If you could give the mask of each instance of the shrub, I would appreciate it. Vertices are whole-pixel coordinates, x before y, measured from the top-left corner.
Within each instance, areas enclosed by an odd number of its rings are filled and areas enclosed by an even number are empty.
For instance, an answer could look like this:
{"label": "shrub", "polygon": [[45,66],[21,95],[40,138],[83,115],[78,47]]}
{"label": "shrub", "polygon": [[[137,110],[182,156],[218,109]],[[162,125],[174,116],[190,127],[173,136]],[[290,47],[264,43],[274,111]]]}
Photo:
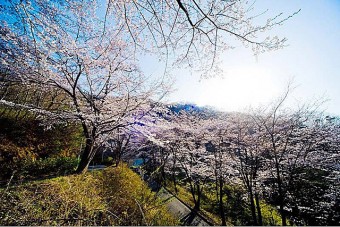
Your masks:
{"label": "shrub", "polygon": [[179,223],[167,212],[167,210],[161,202],[156,196],[140,178],[138,175],[131,170],[124,164],[123,164],[115,168],[108,168],[103,171],[101,176],[104,183],[102,192],[104,198],[109,198],[107,201],[108,206],[112,212],[116,212],[116,215],[120,217],[118,225],[175,225]]}
{"label": "shrub", "polygon": [[[82,132],[78,125],[74,124],[64,125],[55,125],[51,128],[47,129],[42,125],[40,120],[35,119],[31,116],[27,116],[26,118],[15,118],[16,112],[15,110],[11,110],[5,114],[2,114],[0,118],[0,165],[2,166],[2,170],[0,173],[0,180],[5,180],[9,179],[14,171],[19,172],[28,165],[32,167],[34,166],[33,162],[38,159],[37,166],[42,159],[56,157],[74,157],[79,151],[80,145],[83,137]],[[1,108],[0,106],[0,112],[3,112]],[[52,166],[50,164],[46,166]]]}
{"label": "shrub", "polygon": [[78,159],[74,157],[49,157],[51,158],[37,159],[38,160],[30,159],[23,159],[14,163],[4,163],[0,179],[2,178],[3,182],[6,182],[11,176],[13,173],[14,180],[36,179],[69,174],[73,173],[78,164]]}
{"label": "shrub", "polygon": [[282,220],[281,216],[275,207],[267,203],[263,200],[261,200],[260,203],[262,217],[263,225],[266,226],[278,226],[282,225]]}
{"label": "shrub", "polygon": [[26,159],[21,162],[20,169],[19,173],[20,172],[24,174],[26,175],[24,176],[37,177],[52,175],[63,175],[72,173],[74,171],[78,164],[78,159],[74,157],[52,157],[50,158],[49,158],[33,160]]}
{"label": "shrub", "polygon": [[71,175],[47,180],[37,181],[30,183],[5,189],[0,189],[0,197],[2,201],[2,205],[0,208],[0,225],[177,225],[178,221],[172,217],[162,203],[138,176],[124,165],[114,168],[112,167],[102,171],[95,171],[87,173],[83,175]]}

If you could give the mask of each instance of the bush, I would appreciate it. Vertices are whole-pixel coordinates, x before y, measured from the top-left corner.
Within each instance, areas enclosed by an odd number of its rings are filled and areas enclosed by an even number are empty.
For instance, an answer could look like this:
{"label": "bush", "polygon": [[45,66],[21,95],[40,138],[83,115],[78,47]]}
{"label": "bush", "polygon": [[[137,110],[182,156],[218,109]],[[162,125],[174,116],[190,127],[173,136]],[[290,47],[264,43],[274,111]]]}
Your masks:
{"label": "bush", "polygon": [[64,174],[69,172],[74,167],[75,159],[70,157],[75,157],[78,153],[83,136],[79,125],[75,124],[64,125],[60,123],[48,129],[42,125],[42,121],[36,119],[32,116],[28,115],[24,118],[16,117],[18,110],[8,109],[4,113],[4,109],[0,106],[0,111],[2,114],[0,118],[0,166],[2,166],[0,174],[0,181],[7,181],[15,171],[14,177],[19,178],[25,177],[28,175],[32,176],[49,174],[52,172]]}
{"label": "bush", "polygon": [[179,223],[168,213],[166,208],[156,196],[140,178],[138,175],[131,170],[124,164],[123,164],[115,168],[111,167],[104,170],[101,175],[101,181],[106,183],[102,191],[102,195],[104,198],[108,198],[107,203],[110,210],[116,214],[120,219],[117,225],[175,225]]}
{"label": "bush", "polygon": [[[19,159],[32,157],[28,154],[33,153],[35,157],[45,158],[54,155],[72,156],[78,152],[82,138],[82,132],[78,124],[73,124],[68,125],[60,124],[54,124],[51,128],[47,128],[42,124],[43,122],[34,118],[20,119],[16,119],[11,115],[0,117],[0,124],[2,129],[0,132],[1,145],[0,149],[1,153],[0,158],[5,158],[9,161],[13,161],[14,158]],[[27,151],[31,152],[27,153]]]}
{"label": "bush", "polygon": [[124,165],[115,168],[111,167],[102,171],[95,171],[80,175],[73,175],[35,182],[5,189],[0,189],[0,196],[2,203],[0,210],[0,225],[177,225],[178,221],[172,217],[162,203],[140,178]]}
{"label": "bush", "polygon": [[78,159],[74,157],[53,157],[49,158],[34,160],[27,160],[27,159],[20,163],[20,167],[19,174],[20,172],[26,176],[36,178],[34,177],[39,177],[49,175],[64,175],[72,173],[75,170],[78,165]]}
{"label": "bush", "polygon": [[[262,217],[263,225],[268,226],[278,226],[282,225],[282,220],[281,216],[275,207],[266,203],[266,202],[262,200],[260,203]],[[289,224],[289,221],[288,222]]]}
{"label": "bush", "polygon": [[44,178],[54,176],[64,175],[73,173],[76,168],[78,164],[78,159],[74,157],[50,157],[52,158],[36,159],[38,160],[30,159],[25,159],[18,161],[14,163],[5,163],[2,168],[1,179],[5,182],[13,175],[13,180],[23,180]]}

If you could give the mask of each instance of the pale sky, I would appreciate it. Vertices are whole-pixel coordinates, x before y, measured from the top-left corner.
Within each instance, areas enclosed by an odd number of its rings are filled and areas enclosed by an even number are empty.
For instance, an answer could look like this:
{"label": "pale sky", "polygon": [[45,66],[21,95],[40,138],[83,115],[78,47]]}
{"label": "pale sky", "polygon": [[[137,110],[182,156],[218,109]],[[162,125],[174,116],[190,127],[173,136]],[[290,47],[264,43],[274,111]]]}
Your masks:
{"label": "pale sky", "polygon": [[[255,7],[260,11],[268,9],[267,16],[272,16],[282,12],[287,16],[300,9],[300,13],[289,20],[284,25],[270,31],[269,35],[277,35],[287,38],[289,46],[277,51],[262,54],[255,58],[251,50],[238,45],[235,49],[227,51],[222,57],[223,79],[219,78],[200,80],[199,75],[191,74],[185,70],[178,71],[176,76],[175,91],[166,99],[171,102],[188,102],[197,104],[201,106],[212,106],[218,109],[228,111],[240,111],[250,105],[255,106],[266,103],[277,97],[284,89],[288,81],[294,78],[294,83],[297,87],[292,94],[289,104],[292,105],[322,97],[329,99],[323,107],[328,113],[340,115],[340,1],[334,0],[258,0]],[[142,66],[147,73],[155,74],[161,72],[162,64],[150,64],[150,59],[143,59]]]}

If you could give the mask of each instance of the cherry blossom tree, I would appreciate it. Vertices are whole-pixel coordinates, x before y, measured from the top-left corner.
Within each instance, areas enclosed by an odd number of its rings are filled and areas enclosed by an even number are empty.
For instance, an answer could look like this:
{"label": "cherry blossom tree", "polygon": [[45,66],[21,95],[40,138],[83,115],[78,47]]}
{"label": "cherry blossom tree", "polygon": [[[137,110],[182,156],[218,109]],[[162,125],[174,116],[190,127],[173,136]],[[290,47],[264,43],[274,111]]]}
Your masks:
{"label": "cherry blossom tree", "polygon": [[149,132],[149,139],[159,146],[162,149],[157,149],[159,155],[161,170],[167,172],[170,176],[173,182],[176,194],[177,192],[177,186],[180,182],[188,187],[195,205],[194,209],[199,211],[201,200],[202,192],[205,182],[210,176],[211,172],[208,167],[208,163],[205,157],[207,153],[204,144],[205,139],[204,138],[205,133],[204,122],[204,114],[193,110],[184,110],[177,112],[173,112],[170,110],[167,116],[163,116],[164,118],[162,121],[158,122],[153,132]]}
{"label": "cherry blossom tree", "polygon": [[97,147],[107,139],[107,135],[116,130],[140,121],[151,108],[151,98],[157,98],[163,95],[162,82],[149,81],[137,67],[134,57],[130,53],[129,43],[124,41],[119,27],[106,28],[104,36],[102,27],[104,25],[97,16],[95,1],[81,2],[55,2],[51,3],[43,1],[28,2],[24,1],[9,1],[4,6],[5,12],[9,14],[1,27],[1,53],[2,59],[1,66],[5,76],[3,81],[11,86],[20,84],[23,88],[36,91],[45,94],[51,91],[57,91],[62,100],[52,98],[48,105],[55,106],[61,102],[63,107],[53,108],[47,108],[39,102],[10,100],[4,94],[1,101],[2,105],[26,109],[46,119],[47,123],[62,121],[76,121],[81,124],[86,141],[77,172],[84,172],[95,154]]}
{"label": "cherry blossom tree", "polygon": [[115,166],[118,166],[125,154],[128,153],[132,146],[132,140],[132,132],[129,127],[125,127],[127,128],[117,128],[114,132],[110,133],[106,143],[102,144],[102,157],[104,156],[105,152],[108,152],[111,157],[113,158]]}
{"label": "cherry blossom tree", "polygon": [[229,145],[229,155],[234,161],[234,169],[238,171],[239,175],[238,176],[247,192],[248,200],[251,213],[253,219],[251,223],[254,225],[263,225],[262,218],[261,209],[259,201],[259,190],[260,172],[262,159],[261,146],[261,135],[256,125],[248,114],[237,113],[230,115],[227,120],[228,124],[224,134],[224,140],[227,140]]}
{"label": "cherry blossom tree", "polygon": [[[186,182],[189,190],[192,194],[197,210],[200,203],[200,196],[203,192],[206,182],[214,182],[219,210],[222,222],[228,212],[224,199],[227,195],[224,186],[229,185],[242,185],[246,191],[245,199],[248,203],[253,225],[272,223],[262,216],[262,205],[264,200],[269,203],[278,206],[283,218],[288,219],[290,223],[303,224],[314,223],[334,223],[337,217],[332,210],[337,208],[336,196],[339,192],[338,188],[339,133],[339,124],[336,119],[329,116],[325,117],[319,111],[319,102],[308,105],[303,105],[295,109],[288,109],[283,105],[289,94],[288,90],[279,100],[269,107],[249,113],[223,113],[196,112],[186,108],[172,108],[171,112],[161,116],[148,127],[145,134],[152,143],[157,144],[158,148],[156,152],[165,173],[169,174],[175,185],[181,182]],[[319,196],[324,202],[319,203]],[[315,181],[310,177],[316,176]],[[312,214],[320,216],[314,218]],[[300,187],[305,188],[303,192]]]}
{"label": "cherry blossom tree", "polygon": [[[85,171],[95,152],[96,142],[98,145],[101,136],[133,122],[145,114],[150,98],[164,95],[164,77],[157,81],[147,81],[138,67],[137,57],[146,53],[156,53],[167,60],[172,59],[177,64],[181,62],[196,69],[201,65],[203,74],[215,71],[210,69],[215,66],[220,51],[229,47],[226,34],[247,45],[251,45],[255,53],[281,48],[286,40],[275,37],[258,38],[258,34],[281,24],[292,16],[285,17],[278,15],[269,19],[263,25],[255,25],[258,15],[253,13],[253,5],[245,1],[221,1],[211,0],[202,2],[192,1],[114,1],[108,0],[105,5],[96,0],[72,1],[54,1],[50,2],[39,0],[26,1],[8,0],[1,4],[1,25],[0,30],[1,68],[6,84],[13,83],[20,84],[27,89],[34,89],[45,92],[57,90],[60,97],[65,97],[62,108],[47,109],[43,106],[26,100],[22,104],[2,98],[1,104],[17,108],[28,109],[32,112],[56,121],[64,119],[80,122],[86,139],[85,147],[77,173]],[[57,103],[56,99],[52,99],[50,103]]]}
{"label": "cherry blossom tree", "polygon": [[[248,47],[252,48],[255,54],[267,51],[275,50],[285,45],[286,39],[275,36],[270,37],[266,35],[262,36],[262,33],[282,24],[291,17],[295,15],[298,11],[287,16],[280,14],[270,18],[263,18],[267,11],[255,11],[255,2],[235,0],[228,1],[218,0],[208,0],[204,1],[190,0],[175,0],[177,1],[164,0],[158,1],[141,0],[137,1],[108,1],[106,8],[106,23],[114,21],[114,24],[122,24],[127,31],[127,36],[133,43],[136,51],[145,50],[155,52],[161,57],[165,57],[169,65],[189,66],[192,68],[201,72],[203,76],[207,76],[218,73],[218,57],[224,50],[235,47],[236,43],[241,43]],[[109,15],[114,17],[109,19]],[[105,27],[109,27],[108,23]]]}
{"label": "cherry blossom tree", "polygon": [[204,157],[206,154],[206,150],[204,146],[203,146],[205,139],[204,117],[202,113],[196,113],[193,111],[181,111],[178,115],[174,120],[180,130],[178,130],[180,134],[178,136],[182,139],[180,143],[180,149],[177,155],[177,159],[179,164],[185,175],[185,179],[182,180],[189,185],[189,189],[191,193],[195,205],[193,210],[200,210],[201,200],[203,188],[206,182],[211,176],[211,172],[207,166],[207,162]]}
{"label": "cherry blossom tree", "polygon": [[260,139],[256,129],[256,125],[252,120],[249,114],[241,113],[228,113],[215,118],[213,122],[209,124],[211,140],[207,145],[208,150],[215,155],[210,165],[214,168],[217,199],[219,208],[219,212],[222,220],[222,225],[226,224],[224,203],[223,198],[225,194],[224,186],[229,184],[234,185],[243,185],[246,190],[250,209],[253,220],[249,222],[255,225],[262,224],[262,217],[259,202],[259,184],[261,161],[261,148],[259,143]]}
{"label": "cherry blossom tree", "polygon": [[[283,107],[291,91],[289,84],[285,93],[275,102],[271,105],[263,109],[258,109],[253,112],[253,120],[260,130],[261,140],[259,144],[262,151],[263,162],[265,165],[265,173],[267,179],[266,186],[271,185],[274,197],[275,203],[279,204],[279,208],[282,218],[282,225],[286,225],[289,206],[289,189],[295,171],[299,168],[304,168],[308,165],[315,169],[325,154],[325,150],[318,149],[319,144],[324,142],[326,135],[316,123],[320,116],[319,108],[322,102],[318,101],[314,103],[301,105],[294,109],[290,109]],[[267,188],[267,193],[271,190]]]}
{"label": "cherry blossom tree", "polygon": [[226,208],[224,199],[226,195],[224,187],[227,184],[233,182],[234,178],[237,174],[237,172],[234,168],[234,162],[231,157],[229,151],[231,145],[226,135],[228,131],[228,125],[227,118],[223,115],[219,115],[207,121],[205,127],[208,132],[207,141],[204,145],[207,152],[206,158],[210,171],[212,171],[211,178],[214,179],[215,188],[217,205],[218,205],[219,214],[221,218],[221,225],[224,226],[226,225]]}
{"label": "cherry blossom tree", "polygon": [[337,128],[337,123],[328,121],[322,114],[314,116],[309,116],[309,120],[304,123],[299,129],[295,131],[291,137],[292,143],[289,154],[288,161],[285,162],[289,178],[287,186],[287,206],[289,209],[290,220],[297,224],[314,225],[325,225],[332,222],[336,219],[333,210],[336,210],[336,198],[339,193],[339,184],[336,179],[338,168],[336,167],[339,160],[339,148]]}

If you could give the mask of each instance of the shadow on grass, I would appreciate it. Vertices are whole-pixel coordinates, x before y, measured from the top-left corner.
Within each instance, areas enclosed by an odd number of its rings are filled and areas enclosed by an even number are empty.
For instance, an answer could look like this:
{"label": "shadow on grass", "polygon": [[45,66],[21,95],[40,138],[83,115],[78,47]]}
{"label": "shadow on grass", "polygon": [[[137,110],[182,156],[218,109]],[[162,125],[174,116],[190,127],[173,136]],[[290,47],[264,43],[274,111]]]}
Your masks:
{"label": "shadow on grass", "polygon": [[13,174],[11,178],[9,179],[5,179],[0,181],[0,188],[6,188],[10,186],[16,186],[28,183],[34,181],[41,181],[50,179],[58,177],[67,176],[75,174],[75,171],[70,171],[62,174],[58,173],[41,174],[37,175],[21,175],[20,173],[17,175]]}

